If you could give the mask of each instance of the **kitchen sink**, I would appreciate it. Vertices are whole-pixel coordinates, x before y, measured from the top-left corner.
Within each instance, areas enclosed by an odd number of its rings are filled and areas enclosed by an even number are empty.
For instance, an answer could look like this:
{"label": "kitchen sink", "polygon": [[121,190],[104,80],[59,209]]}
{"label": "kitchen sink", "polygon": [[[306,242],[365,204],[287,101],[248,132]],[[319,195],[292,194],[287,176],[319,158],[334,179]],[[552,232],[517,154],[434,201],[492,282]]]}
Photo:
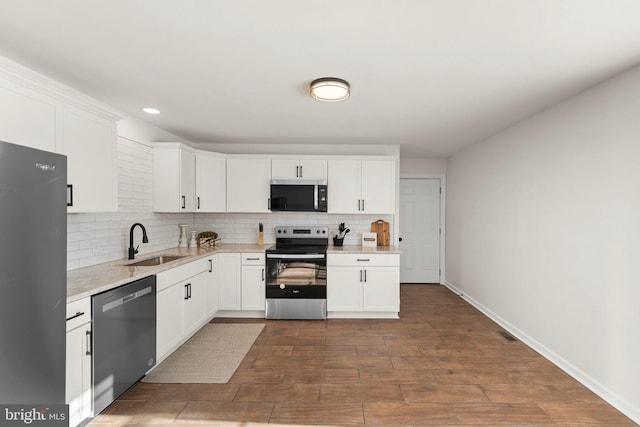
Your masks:
{"label": "kitchen sink", "polygon": [[185,257],[185,255],[162,255],[126,264],[128,266],[155,266],[163,264],[177,260]]}

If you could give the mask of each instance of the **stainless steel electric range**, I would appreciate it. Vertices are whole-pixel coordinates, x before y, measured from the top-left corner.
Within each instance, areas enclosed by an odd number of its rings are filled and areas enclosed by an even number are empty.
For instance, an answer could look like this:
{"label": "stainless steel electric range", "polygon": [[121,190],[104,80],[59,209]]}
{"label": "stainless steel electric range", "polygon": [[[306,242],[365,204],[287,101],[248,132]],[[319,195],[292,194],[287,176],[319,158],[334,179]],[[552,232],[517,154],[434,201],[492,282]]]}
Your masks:
{"label": "stainless steel electric range", "polygon": [[316,226],[279,226],[275,228],[276,245],[266,250],[266,309],[265,318],[270,319],[306,319],[321,320],[326,319],[327,314],[326,299],[326,264],[328,241],[328,227]]}

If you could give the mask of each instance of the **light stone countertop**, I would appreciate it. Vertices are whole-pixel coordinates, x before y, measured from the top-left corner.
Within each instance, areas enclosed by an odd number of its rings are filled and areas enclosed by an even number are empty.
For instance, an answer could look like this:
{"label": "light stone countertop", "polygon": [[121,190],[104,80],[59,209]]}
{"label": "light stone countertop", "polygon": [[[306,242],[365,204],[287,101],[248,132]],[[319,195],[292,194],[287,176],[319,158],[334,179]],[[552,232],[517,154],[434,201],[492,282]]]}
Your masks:
{"label": "light stone countertop", "polygon": [[[222,252],[233,253],[262,253],[274,244],[259,245],[255,244],[222,244],[216,247],[182,248],[173,248],[150,253],[138,256],[135,260],[124,259],[73,270],[67,272],[67,303],[106,291],[145,277],[159,273],[213,254]],[[330,245],[327,253],[361,254],[366,253],[395,254],[401,253],[398,247],[391,246],[363,247],[359,245],[348,245],[337,247]],[[156,266],[128,266],[128,264],[160,255],[186,255],[180,259]]]}
{"label": "light stone countertop", "polygon": [[[213,253],[228,252],[236,253],[247,252],[263,252],[271,245],[243,244],[222,244],[217,247],[173,248],[145,254],[137,256],[135,260],[124,259],[73,270],[67,272],[67,303],[109,290],[142,278],[147,277],[208,256]],[[160,255],[187,255],[183,258],[156,266],[128,266],[128,264]]]}
{"label": "light stone countertop", "polygon": [[332,254],[375,254],[373,253],[382,254],[400,254],[401,250],[395,246],[383,246],[367,247],[359,245],[352,245],[336,246],[330,245],[328,248],[327,253]]}

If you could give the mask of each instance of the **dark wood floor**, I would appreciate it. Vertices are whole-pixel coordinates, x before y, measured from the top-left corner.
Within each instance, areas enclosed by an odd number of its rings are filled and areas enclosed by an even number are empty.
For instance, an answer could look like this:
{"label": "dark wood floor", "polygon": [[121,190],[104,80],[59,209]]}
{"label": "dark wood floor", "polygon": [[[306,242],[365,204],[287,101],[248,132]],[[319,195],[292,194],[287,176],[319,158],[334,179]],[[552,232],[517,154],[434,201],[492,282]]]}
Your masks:
{"label": "dark wood floor", "polygon": [[501,328],[443,286],[431,285],[401,285],[401,319],[391,320],[267,321],[263,320],[216,319],[216,322],[261,322],[267,325],[228,384],[137,384],[93,421],[91,425],[170,425],[196,423],[213,426],[243,426],[271,424],[290,425],[447,425],[628,426],[634,423],[521,342],[506,340]]}

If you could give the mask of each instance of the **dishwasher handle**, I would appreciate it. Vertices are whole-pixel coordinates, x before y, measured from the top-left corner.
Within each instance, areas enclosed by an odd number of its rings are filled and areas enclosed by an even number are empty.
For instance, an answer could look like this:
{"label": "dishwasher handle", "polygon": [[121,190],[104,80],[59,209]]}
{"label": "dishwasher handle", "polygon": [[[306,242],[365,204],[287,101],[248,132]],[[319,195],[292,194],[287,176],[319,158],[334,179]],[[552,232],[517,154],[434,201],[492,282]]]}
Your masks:
{"label": "dishwasher handle", "polygon": [[142,289],[138,291],[115,300],[107,303],[102,306],[102,312],[106,312],[113,309],[139,298],[152,292],[152,286],[147,287]]}

